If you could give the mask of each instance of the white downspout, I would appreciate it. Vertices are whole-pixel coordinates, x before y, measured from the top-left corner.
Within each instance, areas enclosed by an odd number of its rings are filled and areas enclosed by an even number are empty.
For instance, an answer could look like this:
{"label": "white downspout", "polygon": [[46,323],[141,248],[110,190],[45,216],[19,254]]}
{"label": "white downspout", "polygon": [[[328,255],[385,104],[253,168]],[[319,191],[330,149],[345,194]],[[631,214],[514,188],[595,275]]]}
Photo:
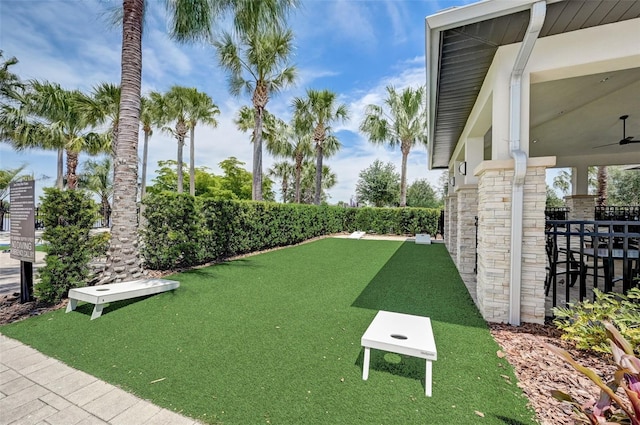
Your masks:
{"label": "white downspout", "polygon": [[510,297],[509,324],[520,326],[521,296],[522,262],[524,186],[527,164],[527,154],[521,150],[520,140],[521,120],[522,75],[538,37],[545,19],[546,11],[546,1],[539,1],[532,5],[529,25],[523,39],[511,74],[510,85],[509,126],[510,154],[514,160],[514,177],[512,189],[511,218],[511,251],[510,262],[511,266],[510,285]]}

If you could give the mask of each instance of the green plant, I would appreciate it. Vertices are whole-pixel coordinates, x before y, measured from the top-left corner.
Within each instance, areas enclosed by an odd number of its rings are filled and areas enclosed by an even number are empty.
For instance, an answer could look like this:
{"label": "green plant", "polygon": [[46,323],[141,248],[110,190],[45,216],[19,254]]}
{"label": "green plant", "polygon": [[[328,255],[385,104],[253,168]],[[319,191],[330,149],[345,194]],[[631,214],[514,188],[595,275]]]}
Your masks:
{"label": "green plant", "polygon": [[[559,390],[552,391],[553,397],[561,401],[571,403],[581,422],[594,425],[603,424],[621,424],[640,425],[640,359],[634,356],[633,347],[611,323],[605,323],[604,328],[614,360],[618,368],[614,375],[612,380],[606,383],[591,369],[583,366],[574,360],[568,352],[552,345],[546,345],[551,351],[561,357],[577,370],[588,378],[600,388],[599,400],[590,406],[583,406],[569,395]],[[621,387],[628,400],[623,399],[616,391]]]}
{"label": "green plant", "polygon": [[640,288],[632,288],[626,295],[611,293],[604,293],[594,288],[595,298],[594,302],[586,300],[575,304],[570,304],[568,308],[554,308],[555,315],[554,324],[563,331],[562,339],[573,342],[578,349],[591,349],[599,352],[610,353],[610,347],[606,332],[602,325],[604,321],[612,322],[624,337],[638,350],[640,346]]}
{"label": "green plant", "polygon": [[105,252],[106,246],[106,236],[91,236],[90,233],[98,206],[88,195],[79,191],[64,191],[53,188],[46,188],[41,210],[44,217],[45,230],[42,236],[43,240],[48,242],[45,260],[46,264],[40,271],[40,280],[35,287],[35,295],[38,300],[48,303],[54,303],[59,301],[67,295],[69,289],[73,287],[86,286],[89,275],[89,261],[95,256]]}

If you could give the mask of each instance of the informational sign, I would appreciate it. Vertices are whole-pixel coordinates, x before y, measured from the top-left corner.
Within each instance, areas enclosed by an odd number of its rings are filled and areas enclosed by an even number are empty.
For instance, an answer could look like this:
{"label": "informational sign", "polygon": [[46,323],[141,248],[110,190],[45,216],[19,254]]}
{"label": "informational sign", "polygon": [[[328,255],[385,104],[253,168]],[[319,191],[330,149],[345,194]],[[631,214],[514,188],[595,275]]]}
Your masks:
{"label": "informational sign", "polygon": [[31,180],[29,181],[19,181],[15,182],[10,185],[10,254],[11,258],[26,262],[35,262],[35,204],[34,200],[35,188],[35,181]]}

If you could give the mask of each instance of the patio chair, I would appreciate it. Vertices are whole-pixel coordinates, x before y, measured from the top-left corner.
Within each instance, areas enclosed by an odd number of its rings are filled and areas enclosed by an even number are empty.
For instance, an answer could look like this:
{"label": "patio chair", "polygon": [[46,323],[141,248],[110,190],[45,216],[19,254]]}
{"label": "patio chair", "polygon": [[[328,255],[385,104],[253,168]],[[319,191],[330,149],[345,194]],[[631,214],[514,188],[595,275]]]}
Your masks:
{"label": "patio chair", "polygon": [[[549,295],[550,288],[555,276],[563,276],[569,280],[568,287],[573,287],[581,274],[586,272],[586,267],[584,263],[576,260],[572,252],[564,248],[558,248],[556,237],[548,236],[546,242],[546,248],[547,260],[545,286],[545,296]],[[561,284],[565,283],[564,278],[557,281]]]}

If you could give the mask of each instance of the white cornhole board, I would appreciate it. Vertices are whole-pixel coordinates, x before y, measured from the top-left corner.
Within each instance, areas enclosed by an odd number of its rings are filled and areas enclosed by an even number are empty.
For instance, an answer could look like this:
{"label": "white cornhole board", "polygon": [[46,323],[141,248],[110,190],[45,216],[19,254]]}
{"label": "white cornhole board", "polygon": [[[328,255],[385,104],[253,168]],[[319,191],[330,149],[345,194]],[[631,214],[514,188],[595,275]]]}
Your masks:
{"label": "white cornhole board", "polygon": [[163,279],[143,279],[133,281],[71,289],[68,296],[69,300],[66,310],[67,313],[71,311],[75,310],[78,301],[84,301],[95,305],[91,318],[93,320],[101,316],[104,305],[106,303],[155,294],[175,289],[180,286],[180,282]]}
{"label": "white cornhole board", "polygon": [[431,239],[429,234],[416,234],[415,237],[415,243],[418,244],[431,244]]}
{"label": "white cornhole board", "polygon": [[367,233],[363,231],[355,231],[357,232],[353,232],[348,238],[353,239],[360,239]]}
{"label": "white cornhole board", "polygon": [[426,359],[425,385],[425,395],[429,397],[432,395],[432,361],[437,360],[437,351],[431,326],[430,318],[386,311],[379,311],[361,338],[361,344],[364,348],[363,380],[367,380],[369,375],[370,353],[370,348]]}

